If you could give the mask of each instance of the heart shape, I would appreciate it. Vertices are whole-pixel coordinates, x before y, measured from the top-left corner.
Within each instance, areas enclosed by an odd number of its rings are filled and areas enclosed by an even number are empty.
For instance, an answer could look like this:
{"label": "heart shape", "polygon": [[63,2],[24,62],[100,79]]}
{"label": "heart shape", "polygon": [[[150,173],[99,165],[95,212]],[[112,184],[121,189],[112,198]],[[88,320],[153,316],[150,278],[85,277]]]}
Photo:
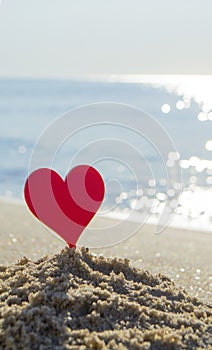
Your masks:
{"label": "heart shape", "polygon": [[58,173],[51,169],[45,168],[38,169],[31,173],[25,183],[24,194],[25,200],[30,210],[39,220],[52,229],[66,241],[70,247],[76,247],[76,243],[80,235],[96,213],[102,203],[104,196],[104,183],[102,177],[96,169],[87,165],[79,165],[70,170],[64,181]]}

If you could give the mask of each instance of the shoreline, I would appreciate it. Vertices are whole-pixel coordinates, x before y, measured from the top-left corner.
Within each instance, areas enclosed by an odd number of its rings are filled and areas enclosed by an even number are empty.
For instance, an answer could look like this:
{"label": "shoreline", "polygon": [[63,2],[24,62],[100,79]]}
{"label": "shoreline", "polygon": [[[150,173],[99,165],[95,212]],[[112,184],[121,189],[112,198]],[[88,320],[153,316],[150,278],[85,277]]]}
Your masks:
{"label": "shoreline", "polygon": [[[181,229],[194,232],[211,233],[212,235],[211,225],[208,223],[206,224],[202,222],[198,222],[198,226],[197,224],[197,220],[195,223],[195,219],[191,220],[182,216],[179,216],[175,215],[171,221],[169,225],[169,227],[176,229]],[[140,214],[135,213],[132,217],[131,215],[131,220],[126,217],[126,214],[122,213],[117,213],[113,212],[111,213],[102,215],[102,216],[97,218],[103,219],[116,220],[125,220],[130,223],[138,223],[141,221],[139,220]],[[0,204],[2,203],[13,204],[17,205],[24,206],[26,205],[24,199],[13,197],[6,197],[0,196]],[[152,225],[156,226],[159,219],[160,218],[152,215],[142,224],[145,225]]]}

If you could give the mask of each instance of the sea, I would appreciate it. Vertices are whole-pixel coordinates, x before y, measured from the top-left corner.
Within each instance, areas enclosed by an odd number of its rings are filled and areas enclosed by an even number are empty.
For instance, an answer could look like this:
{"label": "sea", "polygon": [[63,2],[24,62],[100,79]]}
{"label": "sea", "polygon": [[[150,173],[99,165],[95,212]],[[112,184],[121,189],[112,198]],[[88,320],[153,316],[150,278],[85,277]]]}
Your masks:
{"label": "sea", "polygon": [[[143,213],[148,213],[149,223],[156,223],[165,207],[170,215],[169,225],[194,230],[211,231],[212,215],[212,76],[147,76],[109,75],[66,80],[54,79],[0,79],[0,197],[9,201],[23,202],[23,189],[27,177],[33,169],[31,164],[36,155],[36,167],[52,167],[64,177],[73,165],[73,161],[84,151],[79,161],[95,166],[101,173],[106,185],[105,199],[99,214],[107,217],[128,219],[137,221],[144,220]],[[70,134],[68,138],[63,136],[59,147],[50,139],[46,131],[65,115],[70,115]],[[100,114],[105,105],[111,107],[111,113],[105,114],[100,123],[90,124],[91,111],[97,107]],[[81,128],[71,133],[81,107],[84,112]],[[134,124],[134,111],[141,116],[139,127],[144,132],[137,135],[135,129],[131,128]],[[167,139],[167,159],[161,158],[160,145],[165,145]],[[156,125],[156,131],[151,140],[148,135],[151,131],[152,125]],[[118,113],[119,125],[111,117],[114,113]],[[171,141],[173,148],[169,150],[168,145]],[[53,155],[49,164],[49,154]],[[36,148],[40,147],[39,152],[35,153]],[[86,109],[90,112],[86,118]]]}

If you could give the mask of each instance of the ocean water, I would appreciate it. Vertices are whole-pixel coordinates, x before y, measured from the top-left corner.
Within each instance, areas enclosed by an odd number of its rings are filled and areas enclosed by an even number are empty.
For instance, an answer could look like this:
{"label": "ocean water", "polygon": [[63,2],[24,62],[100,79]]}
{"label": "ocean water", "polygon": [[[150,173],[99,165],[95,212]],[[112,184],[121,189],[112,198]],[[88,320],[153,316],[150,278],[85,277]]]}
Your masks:
{"label": "ocean water", "polygon": [[[136,136],[131,130],[123,130],[111,124],[89,128],[80,131],[66,140],[57,151],[51,166],[64,177],[68,170],[72,160],[82,149],[86,150],[83,156],[84,161],[89,164],[94,157],[93,152],[98,159],[96,166],[102,174],[106,184],[106,194],[102,212],[106,215],[118,217],[127,217],[129,211],[135,211],[134,219],[139,221],[142,213],[146,212],[150,213],[150,220],[154,221],[160,214],[166,203],[175,216],[169,225],[211,231],[212,215],[212,107],[207,87],[205,95],[198,94],[198,77],[190,85],[186,83],[186,77],[182,77],[176,84],[170,84],[165,77],[160,77],[160,81],[155,81],[151,79],[138,79],[134,81],[127,79],[92,79],[81,81],[43,80],[0,80],[0,196],[8,199],[23,198],[23,186],[28,175],[33,148],[43,131],[59,116],[74,108],[94,103],[111,102],[133,106],[152,116],[166,131],[176,148],[176,153],[170,152],[164,165],[153,146],[144,138]],[[181,185],[175,180],[168,188],[167,169],[171,172],[172,167],[182,172],[182,191],[176,208],[176,199]],[[141,160],[136,152],[127,153],[122,142],[141,151],[145,166],[139,173],[139,181],[132,176],[134,170],[130,167],[136,167]],[[40,150],[41,157],[36,164],[45,166],[45,157],[51,147],[51,140],[47,140],[47,147]],[[111,156],[115,141],[119,141],[117,159]],[[100,141],[106,139],[103,151]],[[127,166],[131,158],[131,166]],[[94,147],[89,147],[92,141]]]}

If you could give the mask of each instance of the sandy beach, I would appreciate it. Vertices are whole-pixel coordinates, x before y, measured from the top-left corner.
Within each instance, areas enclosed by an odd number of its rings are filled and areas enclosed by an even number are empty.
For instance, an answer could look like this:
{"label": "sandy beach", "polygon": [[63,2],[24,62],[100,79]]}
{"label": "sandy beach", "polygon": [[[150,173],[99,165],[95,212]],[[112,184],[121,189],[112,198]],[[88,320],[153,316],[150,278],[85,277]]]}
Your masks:
{"label": "sandy beach", "polygon": [[[140,268],[149,270],[153,273],[163,273],[173,280],[178,286],[182,286],[192,295],[202,299],[207,302],[212,302],[212,257],[211,253],[212,241],[212,234],[205,232],[195,232],[168,227],[161,235],[155,235],[155,227],[151,225],[145,225],[134,235],[129,239],[122,243],[112,247],[97,249],[91,249],[92,253],[102,254],[106,257],[113,257],[126,258],[130,259],[133,265]],[[0,205],[0,264],[10,264],[25,256],[33,260],[36,260],[47,254],[53,255],[57,253],[66,246],[65,242],[55,237],[37,220],[33,216],[25,205],[8,203],[1,200]],[[99,222],[103,220],[111,221],[108,219],[95,218],[88,227],[93,227],[100,226]],[[125,226],[132,224],[126,221]],[[112,225],[115,220],[111,220]]]}
{"label": "sandy beach", "polygon": [[66,349],[164,349],[192,349],[209,348],[212,343],[211,333],[212,309],[197,298],[193,298],[182,289],[178,289],[170,279],[162,275],[153,275],[147,271],[133,268],[128,259],[94,257],[87,248],[71,249],[67,248],[50,258],[45,257],[35,262],[23,257],[16,265],[8,267],[1,266],[0,309],[1,320],[0,335],[0,345],[2,349],[55,349],[59,350]]}
{"label": "sandy beach", "polygon": [[[65,243],[51,235],[29,212],[25,205],[8,203],[1,201],[0,208],[0,261],[1,265],[0,320],[0,344],[2,349],[165,349],[210,349],[212,345],[212,331],[211,327],[212,317],[212,263],[211,252],[212,234],[167,228],[161,235],[154,235],[154,226],[146,225],[130,239],[116,246],[100,249],[90,249],[80,248],[76,250],[64,249]],[[90,224],[94,227],[98,226],[101,219],[97,218]]]}

